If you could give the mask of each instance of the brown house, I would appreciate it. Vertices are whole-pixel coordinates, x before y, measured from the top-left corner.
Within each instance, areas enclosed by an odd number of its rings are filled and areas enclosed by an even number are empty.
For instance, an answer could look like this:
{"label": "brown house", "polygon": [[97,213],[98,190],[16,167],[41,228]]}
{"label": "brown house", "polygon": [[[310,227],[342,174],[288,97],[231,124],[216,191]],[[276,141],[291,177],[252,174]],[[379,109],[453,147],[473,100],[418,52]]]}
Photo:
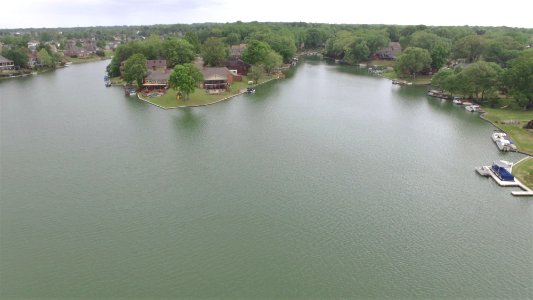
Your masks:
{"label": "brown house", "polygon": [[395,60],[397,56],[401,53],[402,49],[402,48],[399,42],[390,42],[388,47],[386,47],[376,52],[375,57],[379,59]]}
{"label": "brown house", "polygon": [[144,78],[143,86],[149,88],[165,88],[168,86],[168,82],[171,72],[168,70],[151,70],[153,71],[148,71],[148,75]]}
{"label": "brown house", "polygon": [[225,66],[230,70],[237,70],[237,74],[242,75],[247,75],[249,70],[251,67],[251,65],[247,63],[240,59],[234,58],[230,58],[230,59],[226,61]]}
{"label": "brown house", "polygon": [[0,55],[0,70],[11,70],[15,68],[14,63],[14,61],[8,59]]}
{"label": "brown house", "polygon": [[226,91],[233,82],[233,76],[229,70],[225,67],[206,67],[200,70],[203,76],[204,80],[202,86],[207,92],[212,93],[218,93]]}
{"label": "brown house", "polygon": [[161,60],[146,60],[146,66],[147,70],[158,71],[165,71],[167,68],[167,61],[165,60]]}
{"label": "brown house", "polygon": [[[145,64],[148,72],[153,71],[163,72],[167,71],[167,69],[166,60],[146,60]],[[126,61],[122,61],[119,68],[121,76],[123,76],[123,74],[125,66]]]}

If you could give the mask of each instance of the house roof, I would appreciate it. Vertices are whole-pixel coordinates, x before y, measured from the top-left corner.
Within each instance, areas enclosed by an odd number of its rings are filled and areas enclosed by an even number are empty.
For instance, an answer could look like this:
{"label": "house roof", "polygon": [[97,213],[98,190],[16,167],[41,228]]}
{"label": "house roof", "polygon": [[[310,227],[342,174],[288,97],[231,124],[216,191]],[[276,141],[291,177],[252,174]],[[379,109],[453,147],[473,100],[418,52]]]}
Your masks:
{"label": "house roof", "polygon": [[165,60],[146,60],[146,66],[148,69],[157,68],[161,67],[166,68],[167,64],[167,61]]}
{"label": "house roof", "polygon": [[230,68],[234,68],[238,66],[245,66],[249,68],[251,67],[251,65],[247,63],[240,59],[230,59],[226,61],[226,67]]}
{"label": "house roof", "polygon": [[206,67],[201,70],[202,75],[203,73],[204,80],[220,80],[227,79],[228,74],[229,72],[228,68],[224,67]]}
{"label": "house roof", "polygon": [[149,71],[147,76],[146,79],[146,80],[157,81],[168,80],[170,76],[171,72],[170,74],[169,70],[165,70],[167,71]]}
{"label": "house roof", "polygon": [[13,63],[13,61],[6,58],[0,55],[0,63]]}
{"label": "house roof", "polygon": [[386,56],[391,58],[395,58],[402,50],[401,46],[399,42],[390,42],[388,46],[379,50],[377,53],[381,55]]}

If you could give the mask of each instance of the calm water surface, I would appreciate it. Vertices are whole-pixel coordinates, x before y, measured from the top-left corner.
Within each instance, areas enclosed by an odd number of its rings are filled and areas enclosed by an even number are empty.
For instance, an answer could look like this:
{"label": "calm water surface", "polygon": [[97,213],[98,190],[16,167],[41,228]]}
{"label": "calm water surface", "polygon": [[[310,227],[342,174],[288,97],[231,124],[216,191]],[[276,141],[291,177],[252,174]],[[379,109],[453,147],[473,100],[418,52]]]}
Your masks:
{"label": "calm water surface", "polygon": [[70,67],[30,78],[0,81],[0,298],[114,298],[123,297],[154,298],[203,297],[331,298],[348,297],[373,298],[488,298],[533,298],[533,201],[511,196],[510,191],[474,174],[474,167],[500,159],[517,161],[521,155],[500,153],[490,139],[492,126],[453,104],[424,96],[426,88],[393,86],[388,80],[363,75],[351,68],[316,62],[304,62],[284,80],[259,87],[257,93],[208,107],[166,111],[123,95],[121,88],[105,88],[103,78],[106,61]]}

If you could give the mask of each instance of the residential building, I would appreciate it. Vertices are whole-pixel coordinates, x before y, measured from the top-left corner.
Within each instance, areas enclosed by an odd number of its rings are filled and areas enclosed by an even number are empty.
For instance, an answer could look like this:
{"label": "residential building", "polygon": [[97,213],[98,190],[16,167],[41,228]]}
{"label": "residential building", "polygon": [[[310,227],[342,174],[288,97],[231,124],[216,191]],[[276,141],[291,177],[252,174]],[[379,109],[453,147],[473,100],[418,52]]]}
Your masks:
{"label": "residential building", "polygon": [[15,62],[11,60],[4,57],[0,55],[0,70],[11,70],[15,68],[14,63]]}
{"label": "residential building", "polygon": [[30,68],[32,68],[40,66],[40,64],[38,60],[37,52],[35,51],[33,51],[27,54],[28,61],[27,59],[27,66]]}
{"label": "residential building", "polygon": [[202,86],[207,92],[212,93],[218,93],[226,91],[233,82],[233,76],[227,67],[205,67],[200,70],[203,76],[204,80]]}
{"label": "residential building", "polygon": [[395,60],[397,56],[401,53],[402,49],[400,43],[398,42],[390,42],[388,46],[389,47],[382,48],[382,49],[375,53],[375,58],[379,59],[394,60]]}
{"label": "residential building", "polygon": [[144,78],[143,86],[149,88],[166,88],[168,85],[168,81],[171,73],[170,70],[166,69],[167,70],[154,70],[148,71],[148,75]]}
{"label": "residential building", "polygon": [[238,75],[247,75],[249,70],[251,67],[251,65],[238,58],[231,58],[226,61],[225,66],[230,70],[236,70]]}
{"label": "residential building", "polygon": [[158,71],[165,71],[167,68],[167,61],[165,60],[159,59],[161,60],[147,60],[146,62],[146,66],[147,70]]}

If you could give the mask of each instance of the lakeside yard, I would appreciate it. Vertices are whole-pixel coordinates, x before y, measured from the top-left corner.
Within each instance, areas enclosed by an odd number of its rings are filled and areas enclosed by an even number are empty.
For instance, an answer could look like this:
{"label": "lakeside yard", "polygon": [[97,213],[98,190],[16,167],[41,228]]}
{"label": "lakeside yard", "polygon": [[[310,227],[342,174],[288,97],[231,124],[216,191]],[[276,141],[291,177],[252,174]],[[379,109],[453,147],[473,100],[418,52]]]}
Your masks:
{"label": "lakeside yard", "polygon": [[518,164],[513,166],[512,174],[528,187],[533,189],[533,158],[531,157],[522,161]]}
{"label": "lakeside yard", "polygon": [[[169,88],[163,96],[150,98],[139,95],[142,100],[149,102],[166,109],[185,107],[200,106],[215,103],[226,98],[239,94],[244,89],[248,87],[254,87],[258,85],[247,85],[248,78],[244,75],[241,81],[232,82],[229,91],[218,94],[207,94],[205,90],[197,87],[194,92],[190,94],[188,100],[180,99],[176,99],[176,90]],[[268,76],[261,79],[258,84],[261,84],[277,78],[276,76]]]}
{"label": "lakeside yard", "polygon": [[533,112],[506,108],[487,108],[483,108],[486,112],[483,117],[499,128],[504,131],[510,136],[511,140],[515,143],[519,150],[529,155],[533,155],[533,130],[529,130],[522,127],[528,122],[533,119]]}

